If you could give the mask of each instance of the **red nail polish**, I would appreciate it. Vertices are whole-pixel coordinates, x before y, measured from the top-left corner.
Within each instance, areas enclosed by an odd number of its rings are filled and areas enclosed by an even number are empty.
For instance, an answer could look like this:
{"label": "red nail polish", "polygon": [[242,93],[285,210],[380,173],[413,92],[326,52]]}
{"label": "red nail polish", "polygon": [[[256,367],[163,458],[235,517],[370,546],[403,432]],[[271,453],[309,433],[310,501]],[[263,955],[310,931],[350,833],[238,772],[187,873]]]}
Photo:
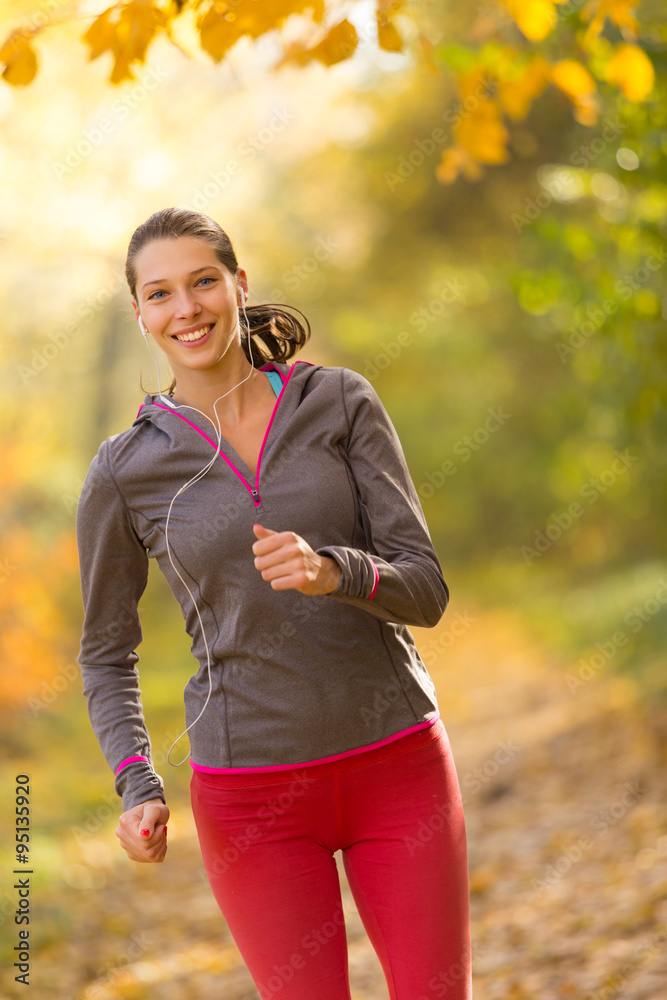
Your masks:
{"label": "red nail polish", "polygon": [[167,830],[167,825],[165,825],[164,827],[164,831],[166,834]]}
{"label": "red nail polish", "polygon": [[147,829],[142,829],[140,832],[142,836],[148,836],[150,835],[150,831]]}

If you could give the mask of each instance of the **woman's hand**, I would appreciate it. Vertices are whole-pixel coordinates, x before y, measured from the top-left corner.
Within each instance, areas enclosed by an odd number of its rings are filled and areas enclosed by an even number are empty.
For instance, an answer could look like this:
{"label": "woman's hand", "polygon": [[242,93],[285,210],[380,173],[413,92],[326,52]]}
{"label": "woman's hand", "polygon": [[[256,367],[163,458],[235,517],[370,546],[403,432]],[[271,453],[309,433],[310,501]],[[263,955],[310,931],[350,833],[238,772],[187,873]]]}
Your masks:
{"label": "woman's hand", "polygon": [[255,554],[254,565],[261,573],[263,579],[269,582],[274,590],[296,589],[307,595],[322,595],[330,593],[336,589],[342,572],[337,562],[330,557],[317,555],[302,537],[291,531],[276,532],[259,524],[253,524],[253,530],[259,540],[252,545],[252,549]]}
{"label": "woman's hand", "polygon": [[146,863],[162,862],[166,854],[167,846],[166,836],[167,828],[166,824],[169,817],[170,811],[160,798],[154,798],[145,801],[122,813],[115,833],[130,859],[134,861]]}

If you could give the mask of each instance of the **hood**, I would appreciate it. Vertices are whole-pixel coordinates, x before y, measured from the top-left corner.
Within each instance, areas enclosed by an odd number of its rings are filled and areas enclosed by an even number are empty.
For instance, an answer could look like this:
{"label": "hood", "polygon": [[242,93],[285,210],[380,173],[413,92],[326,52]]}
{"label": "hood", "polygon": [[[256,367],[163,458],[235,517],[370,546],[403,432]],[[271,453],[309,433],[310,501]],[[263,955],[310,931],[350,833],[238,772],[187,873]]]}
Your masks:
{"label": "hood", "polygon": [[[257,370],[262,371],[272,370],[278,372],[283,382],[283,389],[277,398],[274,415],[279,411],[294,410],[303,396],[309,391],[307,387],[314,373],[321,370],[323,366],[299,359],[289,363],[271,361],[258,366]],[[147,421],[161,424],[169,412],[176,413],[201,427],[210,427],[210,421],[195,410],[184,406],[181,410],[167,394],[147,393],[131,426],[136,427]],[[288,396],[291,406],[286,406]]]}

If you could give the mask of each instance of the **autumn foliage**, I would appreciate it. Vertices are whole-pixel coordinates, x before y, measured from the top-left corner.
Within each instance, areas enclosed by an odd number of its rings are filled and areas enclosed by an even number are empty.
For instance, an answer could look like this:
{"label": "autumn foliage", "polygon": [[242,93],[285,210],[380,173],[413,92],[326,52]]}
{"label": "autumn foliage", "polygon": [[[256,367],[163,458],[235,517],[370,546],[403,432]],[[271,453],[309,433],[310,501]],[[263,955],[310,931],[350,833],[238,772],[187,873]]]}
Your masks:
{"label": "autumn foliage", "polygon": [[[499,0],[473,12],[465,43],[434,45],[410,17],[410,7],[401,0],[377,0],[373,27],[379,48],[390,53],[410,52],[430,73],[451,75],[455,106],[464,112],[453,116],[450,145],[443,150],[435,171],[438,180],[446,185],[461,175],[474,182],[482,176],[485,167],[510,161],[511,123],[523,120],[546,87],[557,88],[569,102],[575,119],[588,127],[597,124],[602,110],[601,87],[617,88],[630,102],[641,102],[651,93],[654,82],[653,64],[640,43],[635,0],[590,0],[580,5],[568,0]],[[173,31],[179,18],[192,18],[202,51],[217,63],[225,59],[242,37],[256,40],[273,31],[280,32],[287,20],[296,16],[302,26],[300,37],[283,45],[283,53],[273,68],[308,65],[315,60],[329,67],[354,56],[359,44],[359,33],[348,17],[334,18],[322,0],[280,0],[268,4],[249,0],[132,0],[113,4],[94,17],[82,36],[91,61],[110,54],[112,62],[109,80],[114,86],[135,78],[133,70],[146,61],[151,44],[162,35],[184,52]],[[12,87],[30,85],[39,70],[34,38],[53,29],[63,18],[45,22],[36,18],[11,31],[0,47],[3,80]],[[609,25],[622,37],[613,42],[602,33]],[[560,58],[564,41],[577,55]]]}

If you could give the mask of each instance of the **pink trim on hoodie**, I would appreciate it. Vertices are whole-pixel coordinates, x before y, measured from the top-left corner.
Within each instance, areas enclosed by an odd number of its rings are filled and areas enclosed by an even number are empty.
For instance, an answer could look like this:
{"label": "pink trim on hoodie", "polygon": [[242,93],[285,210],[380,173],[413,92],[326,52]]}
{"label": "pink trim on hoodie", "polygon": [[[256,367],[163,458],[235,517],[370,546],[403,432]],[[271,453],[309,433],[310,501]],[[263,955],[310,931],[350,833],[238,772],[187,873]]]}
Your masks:
{"label": "pink trim on hoodie", "polygon": [[133,762],[149,762],[148,757],[140,755],[129,757],[122,761],[114,773],[117,775],[123,767]]}
{"label": "pink trim on hoodie", "polygon": [[[222,459],[232,468],[247,487],[251,493],[253,489],[242,474],[212,439],[193,423],[189,420],[170,408],[161,404],[153,403],[154,406],[173,413],[178,417],[186,422],[213,446],[216,451],[218,451]],[[254,502],[258,505],[257,501]]]}
{"label": "pink trim on hoodie", "polygon": [[373,566],[375,581],[372,591],[368,596],[369,601],[373,599],[376,593],[378,587],[379,581],[379,572],[375,563],[371,560]]}
{"label": "pink trim on hoodie", "polygon": [[386,738],[371,744],[333,755],[308,761],[301,761],[295,764],[276,765],[260,767],[217,768],[196,764],[191,757],[190,762],[192,769],[202,772],[214,774],[249,774],[280,771],[320,764],[341,759],[383,746],[410,734],[433,725],[440,717],[439,710],[433,717],[393,734]]}
{"label": "pink trim on hoodie", "polygon": [[[283,381],[283,387],[276,400],[272,413],[259,453],[256,474],[256,488],[251,486],[240,471],[209,436],[193,423],[175,410],[155,402],[151,402],[154,406],[173,413],[196,430],[202,437],[206,439],[234,471],[246,486],[253,496],[253,501],[257,507],[261,502],[259,495],[259,475],[262,453],[274,418],[285,388],[294,371],[296,363],[302,363],[315,366],[313,363],[300,359],[293,363],[286,377],[273,365]],[[264,370],[273,362],[268,362],[257,370]],[[142,403],[137,414],[137,418],[142,407],[148,404]],[[257,493],[258,499],[254,497],[253,493]]]}
{"label": "pink trim on hoodie", "polygon": [[[287,376],[284,380],[282,389],[276,400],[266,431],[259,452],[256,473],[256,489],[259,493],[259,480],[261,460],[265,444],[267,439],[276,413],[286,386],[288,383],[295,369],[295,365],[300,362],[294,362],[291,367]],[[302,360],[300,363],[312,364]],[[283,375],[279,372],[282,380]]]}

